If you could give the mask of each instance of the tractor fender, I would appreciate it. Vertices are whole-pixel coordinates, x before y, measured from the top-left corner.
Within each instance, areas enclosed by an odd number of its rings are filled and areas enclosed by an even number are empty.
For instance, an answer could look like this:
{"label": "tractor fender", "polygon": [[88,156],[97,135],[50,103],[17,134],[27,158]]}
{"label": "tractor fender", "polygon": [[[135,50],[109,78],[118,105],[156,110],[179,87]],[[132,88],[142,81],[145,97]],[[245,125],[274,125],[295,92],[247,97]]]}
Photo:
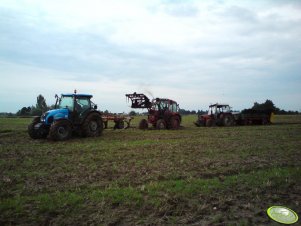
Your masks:
{"label": "tractor fender", "polygon": [[89,115],[93,113],[97,113],[101,119],[102,113],[96,110],[91,110],[91,112],[90,110],[88,114],[86,114],[86,115],[83,119],[83,123]]}
{"label": "tractor fender", "polygon": [[63,121],[68,121],[73,129],[73,124],[71,120],[68,118],[59,118],[55,119],[54,117],[54,120],[52,124],[56,123],[54,122]]}

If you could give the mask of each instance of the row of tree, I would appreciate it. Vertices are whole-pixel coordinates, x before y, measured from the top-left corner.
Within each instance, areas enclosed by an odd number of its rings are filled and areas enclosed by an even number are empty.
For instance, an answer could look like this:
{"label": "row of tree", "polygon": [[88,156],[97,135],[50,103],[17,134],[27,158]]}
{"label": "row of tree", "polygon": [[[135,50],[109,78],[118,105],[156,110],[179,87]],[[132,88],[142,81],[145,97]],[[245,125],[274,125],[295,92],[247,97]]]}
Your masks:
{"label": "row of tree", "polygon": [[[35,116],[40,115],[50,109],[54,107],[55,106],[48,106],[46,102],[46,100],[41,94],[37,96],[36,105],[34,106],[23,107],[15,114],[18,116]],[[254,110],[258,110],[263,111],[268,110],[272,111],[276,114],[301,114],[297,111],[288,111],[282,110],[276,107],[272,101],[267,99],[264,103],[257,103],[256,101],[251,109]],[[180,111],[179,111],[181,115],[200,114],[205,114],[206,112],[207,111],[200,110],[196,111],[194,110],[190,110],[180,109]],[[132,116],[140,115],[140,113],[136,112],[132,110],[128,114]],[[10,113],[0,113],[0,115],[7,116],[14,116],[14,114]],[[109,113],[109,111],[105,109],[104,114]],[[143,113],[141,114],[147,114],[147,112]]]}
{"label": "row of tree", "polygon": [[276,107],[272,101],[267,99],[265,102],[260,104],[260,103],[255,102],[252,108],[250,109],[254,110],[265,111],[270,111],[275,113],[276,114],[299,114],[299,112],[297,111],[288,111],[282,110]]}
{"label": "row of tree", "polygon": [[22,107],[16,114],[18,116],[33,116],[42,115],[43,112],[45,112],[51,108],[52,107],[48,106],[47,107],[46,100],[41,94],[37,97],[37,101],[35,106]]}

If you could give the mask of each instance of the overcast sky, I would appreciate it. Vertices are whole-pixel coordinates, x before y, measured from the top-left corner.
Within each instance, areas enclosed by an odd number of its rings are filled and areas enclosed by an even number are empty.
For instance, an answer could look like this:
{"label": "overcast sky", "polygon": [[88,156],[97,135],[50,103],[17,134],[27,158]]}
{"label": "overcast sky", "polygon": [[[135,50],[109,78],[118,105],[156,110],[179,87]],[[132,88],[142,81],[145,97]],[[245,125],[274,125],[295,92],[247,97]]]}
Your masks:
{"label": "overcast sky", "polygon": [[150,96],[174,99],[179,103],[181,108],[192,110],[207,109],[209,104],[217,102],[229,103],[233,108],[239,110],[252,107],[254,102],[262,103],[267,99],[271,99],[278,108],[301,111],[301,1],[280,0],[254,1],[153,0],[119,0],[0,0],[0,112],[15,112],[24,106],[35,105],[37,96],[42,93],[48,105],[54,104],[54,94],[69,93],[76,89],[81,93],[92,94],[100,109],[115,112],[127,112],[131,110],[125,99],[125,93],[143,92]]}

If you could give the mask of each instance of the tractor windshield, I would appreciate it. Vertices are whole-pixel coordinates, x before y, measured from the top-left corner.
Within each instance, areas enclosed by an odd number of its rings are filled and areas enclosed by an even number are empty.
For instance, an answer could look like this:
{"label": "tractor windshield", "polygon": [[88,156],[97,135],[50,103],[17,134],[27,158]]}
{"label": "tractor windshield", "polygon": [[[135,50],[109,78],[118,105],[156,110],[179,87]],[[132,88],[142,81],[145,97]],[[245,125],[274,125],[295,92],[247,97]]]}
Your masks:
{"label": "tractor windshield", "polygon": [[209,106],[208,115],[212,115],[216,114],[225,113],[231,112],[231,109],[229,105],[212,105],[210,107]]}
{"label": "tractor windshield", "polygon": [[61,109],[63,108],[67,108],[71,111],[73,110],[74,100],[73,102],[73,97],[71,96],[62,96],[59,102],[59,106],[57,106]]}
{"label": "tractor windshield", "polygon": [[153,101],[152,109],[154,110],[158,110],[156,111],[164,110],[168,109],[169,103],[168,105],[168,101],[164,100],[160,100],[159,98],[155,99]]}
{"label": "tractor windshield", "polygon": [[160,99],[158,98],[153,101],[152,109],[155,110],[160,111],[164,110],[163,111],[167,110],[171,112],[178,112],[179,108],[178,104],[175,102],[171,100],[167,99]]}
{"label": "tractor windshield", "polygon": [[208,115],[214,115],[216,112],[216,106],[214,105],[215,106],[210,106],[208,111]]}

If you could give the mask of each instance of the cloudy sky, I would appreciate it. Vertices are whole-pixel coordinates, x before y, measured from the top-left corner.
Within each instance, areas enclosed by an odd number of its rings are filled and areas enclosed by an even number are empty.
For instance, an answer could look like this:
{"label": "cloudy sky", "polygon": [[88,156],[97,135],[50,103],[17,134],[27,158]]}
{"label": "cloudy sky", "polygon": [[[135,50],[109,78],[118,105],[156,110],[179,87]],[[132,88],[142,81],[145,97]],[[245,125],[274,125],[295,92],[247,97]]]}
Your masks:
{"label": "cloudy sky", "polygon": [[277,107],[287,110],[301,110],[301,1],[285,0],[232,1],[228,0],[205,1],[197,0],[74,0],[0,0],[0,112],[15,112],[22,107],[34,105],[39,94],[43,95],[49,105],[54,103],[54,94],[69,93],[76,89],[81,93],[90,93],[101,110],[107,109],[112,112],[127,112],[131,110],[125,98],[125,93],[143,92],[156,97],[164,97],[176,100],[182,108],[191,110],[204,109],[211,103],[219,102],[228,103],[238,110],[251,107],[255,101],[261,103],[268,99],[272,100]]}

